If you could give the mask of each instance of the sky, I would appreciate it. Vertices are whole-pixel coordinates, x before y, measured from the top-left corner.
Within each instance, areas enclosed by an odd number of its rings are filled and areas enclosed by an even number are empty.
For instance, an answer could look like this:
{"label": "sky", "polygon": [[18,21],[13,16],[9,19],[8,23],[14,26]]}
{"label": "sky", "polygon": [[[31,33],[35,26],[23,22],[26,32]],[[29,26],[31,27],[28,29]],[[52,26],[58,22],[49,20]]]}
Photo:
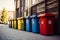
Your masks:
{"label": "sky", "polygon": [[0,10],[3,10],[3,8],[6,8],[7,11],[14,11],[15,10],[14,7],[14,0],[0,0]]}

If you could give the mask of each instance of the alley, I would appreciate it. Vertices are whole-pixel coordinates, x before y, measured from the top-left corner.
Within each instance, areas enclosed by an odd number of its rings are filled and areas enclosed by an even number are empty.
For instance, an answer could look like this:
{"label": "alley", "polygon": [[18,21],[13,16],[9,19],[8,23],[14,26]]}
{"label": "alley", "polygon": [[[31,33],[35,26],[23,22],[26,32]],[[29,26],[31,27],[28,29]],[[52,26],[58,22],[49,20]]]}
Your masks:
{"label": "alley", "polygon": [[0,24],[0,40],[60,40],[60,36],[55,36],[57,35],[51,36],[45,36],[38,34],[37,34],[30,32],[22,31],[14,29],[9,28],[8,25]]}

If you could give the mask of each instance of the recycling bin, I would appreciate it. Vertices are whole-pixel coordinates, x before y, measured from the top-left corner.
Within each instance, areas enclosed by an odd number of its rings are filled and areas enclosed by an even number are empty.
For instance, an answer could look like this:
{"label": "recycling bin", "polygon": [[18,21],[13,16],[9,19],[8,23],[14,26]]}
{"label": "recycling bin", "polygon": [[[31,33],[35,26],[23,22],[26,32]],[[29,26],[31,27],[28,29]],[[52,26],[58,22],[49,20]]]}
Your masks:
{"label": "recycling bin", "polygon": [[17,26],[18,24],[18,30],[22,30],[22,18],[17,18],[17,23],[18,21]]}
{"label": "recycling bin", "polygon": [[13,27],[13,23],[14,25],[13,21],[15,20],[12,20],[12,29]]}
{"label": "recycling bin", "polygon": [[40,14],[39,23],[40,21],[39,25],[40,23],[40,34],[47,35],[53,35],[54,33],[54,25],[55,15],[50,13],[43,13],[45,14]]}
{"label": "recycling bin", "polygon": [[24,16],[22,19],[22,30],[25,31],[26,31],[26,20]]}
{"label": "recycling bin", "polygon": [[55,18],[54,29],[55,36],[56,35],[60,35],[60,15],[56,15]]}
{"label": "recycling bin", "polygon": [[16,17],[16,29],[18,29],[18,21]]}
{"label": "recycling bin", "polygon": [[32,31],[32,27],[31,18],[29,15],[27,18],[26,16],[26,30],[27,32],[31,32]]}
{"label": "recycling bin", "polygon": [[32,32],[37,33],[39,33],[39,21],[37,15],[33,15],[32,18]]}
{"label": "recycling bin", "polygon": [[14,19],[13,24],[14,22],[13,26],[14,24],[13,28],[16,29],[16,19]]}
{"label": "recycling bin", "polygon": [[9,28],[12,28],[12,20],[9,20]]}

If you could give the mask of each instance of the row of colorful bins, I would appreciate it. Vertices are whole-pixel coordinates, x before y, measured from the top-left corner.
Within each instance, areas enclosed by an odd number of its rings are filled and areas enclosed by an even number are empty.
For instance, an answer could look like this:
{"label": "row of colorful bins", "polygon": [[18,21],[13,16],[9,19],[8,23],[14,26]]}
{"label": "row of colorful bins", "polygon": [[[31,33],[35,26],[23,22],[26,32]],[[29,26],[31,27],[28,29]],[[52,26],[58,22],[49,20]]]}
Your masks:
{"label": "row of colorful bins", "polygon": [[9,20],[9,27],[12,28],[20,30],[26,30],[26,20],[23,16],[23,18],[18,18],[13,20]]}
{"label": "row of colorful bins", "polygon": [[54,25],[54,23],[55,15],[51,14],[41,14],[38,18],[37,15],[31,16],[32,17],[29,16],[25,18],[24,17],[22,18],[18,18],[14,20],[10,20],[9,28],[10,26],[10,28],[14,28],[20,30],[24,30],[25,32],[25,30],[29,32],[31,32],[31,31],[35,33],[41,33],[39,34],[49,35],[54,34],[54,29],[53,31]]}

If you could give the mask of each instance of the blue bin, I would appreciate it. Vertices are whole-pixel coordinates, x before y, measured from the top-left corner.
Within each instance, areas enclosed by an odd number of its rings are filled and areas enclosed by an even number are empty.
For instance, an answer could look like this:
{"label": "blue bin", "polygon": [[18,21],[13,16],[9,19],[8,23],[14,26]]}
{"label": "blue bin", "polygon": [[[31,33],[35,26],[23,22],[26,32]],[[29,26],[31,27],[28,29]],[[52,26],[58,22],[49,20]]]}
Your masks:
{"label": "blue bin", "polygon": [[37,16],[35,15],[33,16],[32,17],[32,32],[37,33],[39,33],[39,21]]}
{"label": "blue bin", "polygon": [[31,20],[30,16],[28,16],[26,20],[26,31],[31,32],[32,31],[31,28],[32,30]]}

